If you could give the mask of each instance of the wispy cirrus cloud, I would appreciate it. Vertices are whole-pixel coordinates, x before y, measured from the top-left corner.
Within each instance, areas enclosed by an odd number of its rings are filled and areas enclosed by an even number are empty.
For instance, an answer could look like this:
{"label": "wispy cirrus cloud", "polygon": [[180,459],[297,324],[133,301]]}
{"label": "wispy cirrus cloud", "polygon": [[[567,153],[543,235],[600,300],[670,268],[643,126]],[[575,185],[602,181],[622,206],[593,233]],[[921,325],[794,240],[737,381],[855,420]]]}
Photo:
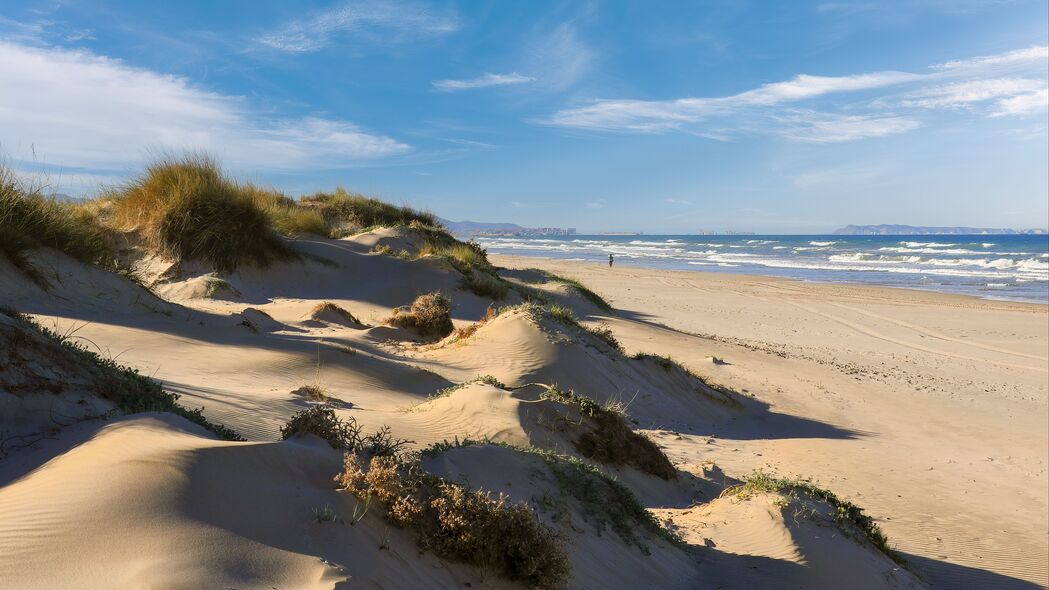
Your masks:
{"label": "wispy cirrus cloud", "polygon": [[519,74],[515,72],[504,74],[485,73],[481,76],[472,79],[456,80],[452,79],[438,80],[431,83],[436,90],[447,92],[485,88],[500,86],[517,85],[534,82],[535,78]]}
{"label": "wispy cirrus cloud", "polygon": [[[541,123],[571,128],[632,133],[662,133],[679,130],[716,139],[731,139],[733,133],[771,134],[798,141],[825,143],[846,141],[904,133],[923,126],[917,116],[925,109],[970,107],[995,100],[995,107],[984,114],[991,116],[1022,115],[1045,109],[1044,91],[1047,84],[1044,74],[1049,52],[1046,47],[1037,46],[1001,54],[954,61],[933,66],[931,72],[917,73],[887,71],[841,76],[799,75],[789,80],[771,83],[731,95],[718,97],[692,97],[666,100],[598,99],[587,105],[559,110]],[[999,74],[1018,71],[1042,77],[1003,77]],[[811,108],[799,111],[797,106],[817,102],[822,109]],[[864,95],[858,100],[849,97],[855,94]],[[872,101],[871,93],[882,97]],[[909,89],[900,94],[899,88]]]}
{"label": "wispy cirrus cloud", "polygon": [[421,35],[432,36],[447,34],[460,29],[458,19],[452,14],[435,11],[426,5],[388,0],[380,0],[368,2],[358,0],[345,2],[331,9],[317,13],[305,19],[291,21],[275,30],[254,38],[257,43],[268,48],[293,53],[307,53],[316,51],[332,43],[339,35],[352,34],[365,37],[372,41],[399,42],[417,38]]}
{"label": "wispy cirrus cloud", "polygon": [[4,151],[24,152],[31,146],[37,157],[52,166],[99,172],[124,170],[134,156],[144,156],[152,149],[206,150],[236,168],[293,171],[325,169],[406,153],[411,147],[384,135],[370,133],[351,122],[314,116],[281,118],[254,108],[241,97],[225,95],[194,86],[185,79],[153,72],[85,51],[30,46],[0,41],[0,138]]}

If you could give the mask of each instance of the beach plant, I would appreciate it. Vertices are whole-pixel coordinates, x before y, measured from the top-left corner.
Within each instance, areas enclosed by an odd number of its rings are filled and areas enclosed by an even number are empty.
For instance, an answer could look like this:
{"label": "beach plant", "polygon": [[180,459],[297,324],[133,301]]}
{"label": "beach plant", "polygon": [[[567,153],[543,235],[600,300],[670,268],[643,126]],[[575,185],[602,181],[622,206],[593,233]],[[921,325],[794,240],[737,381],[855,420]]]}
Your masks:
{"label": "beach plant", "polygon": [[506,389],[505,385],[492,375],[479,375],[467,381],[441,389],[427,397],[430,400],[445,397],[470,385],[480,383],[485,384],[502,389]]}
{"label": "beach plant", "polygon": [[599,295],[588,288],[580,282],[578,280],[539,270],[550,280],[565,284],[574,290],[601,310],[607,312],[613,312],[613,307]]}
{"label": "beach plant", "polygon": [[19,179],[12,170],[0,164],[0,255],[4,256],[26,275],[42,286],[48,284],[40,271],[32,265],[27,256],[29,250],[41,247],[49,247],[60,251],[82,262],[115,268],[114,258],[115,254],[110,233],[103,226],[92,208],[57,201],[42,194],[41,189]]}
{"label": "beach plant", "polygon": [[179,395],[164,390],[160,382],[141,374],[135,369],[118,364],[115,360],[87,348],[85,339],[78,337],[75,330],[61,334],[38,323],[29,316],[7,308],[0,308],[0,313],[11,318],[20,331],[22,343],[13,343],[7,360],[17,363],[20,351],[29,348],[29,342],[34,341],[42,344],[54,365],[73,365],[86,376],[91,388],[99,397],[114,403],[116,416],[146,412],[166,412],[175,414],[203,427],[224,440],[244,440],[237,432],[223,425],[213,423],[204,417],[202,408],[189,409],[179,404]]}
{"label": "beach plant", "polygon": [[327,314],[335,315],[346,322],[358,325],[363,325],[360,321],[348,311],[335,303],[328,301],[318,303],[318,304],[311,309],[310,316],[315,318]]}
{"label": "beach plant", "polygon": [[435,214],[404,206],[396,206],[377,199],[350,192],[340,186],[331,192],[320,192],[313,195],[303,197],[300,201],[303,206],[312,208],[323,216],[327,224],[337,233],[341,230],[346,233],[351,229],[359,230],[371,227],[385,227],[408,226],[414,222],[422,226],[444,230]]}
{"label": "beach plant", "polygon": [[386,519],[396,527],[414,530],[418,547],[440,557],[473,565],[533,588],[548,589],[560,588],[567,580],[570,568],[563,539],[552,530],[541,524],[527,503],[515,503],[503,494],[495,496],[485,490],[472,490],[424,472],[416,460],[402,461],[392,457],[372,457],[365,471],[356,455],[347,452],[343,472],[336,476],[337,486],[360,499],[373,498],[386,506]]}
{"label": "beach plant", "polygon": [[627,465],[665,480],[678,478],[677,471],[665,454],[651,439],[631,429],[624,414],[612,405],[601,405],[591,398],[551,386],[540,394],[540,398],[575,407],[585,419],[586,428],[574,441],[575,448],[583,456],[601,463],[618,467]]}
{"label": "beach plant", "polygon": [[248,196],[268,217],[271,225],[277,232],[289,237],[298,237],[306,235],[314,235],[324,237],[330,237],[331,230],[322,214],[317,209],[301,206],[293,199],[274,189],[261,187],[248,183],[240,186],[239,190]]}
{"label": "beach plant", "polygon": [[334,449],[355,451],[363,446],[362,428],[352,416],[345,420],[337,416],[333,408],[326,404],[322,404],[309,407],[294,414],[288,422],[280,429],[281,439],[285,440],[309,434],[317,436],[325,440]]}
{"label": "beach plant", "polygon": [[270,217],[256,201],[252,191],[247,191],[223,175],[217,163],[208,156],[190,154],[182,156],[165,156],[148,164],[145,172],[112,196],[114,220],[125,228],[139,231],[154,251],[174,260],[199,260],[222,272],[230,272],[245,264],[264,267],[274,261],[296,258],[296,254],[273,229]]}
{"label": "beach plant", "polygon": [[432,337],[443,337],[449,335],[454,329],[451,319],[451,300],[441,292],[434,292],[418,296],[407,310],[400,308],[394,310],[394,314],[386,321],[391,325],[415,329],[421,336]]}
{"label": "beach plant", "polygon": [[[849,501],[840,498],[829,490],[820,487],[810,480],[799,478],[790,479],[777,477],[756,469],[739,484],[726,488],[721,495],[746,499],[760,493],[779,494],[782,498],[781,505],[785,507],[801,502],[813,500],[826,503],[830,509],[829,516],[846,534],[867,540],[877,549],[897,563],[904,563],[902,557],[890,547],[888,539],[872,517],[864,513],[863,509]],[[798,510],[798,513],[816,513],[811,510]]]}
{"label": "beach plant", "polygon": [[313,508],[314,519],[316,523],[321,524],[339,522],[339,515],[327,504],[322,508]]}

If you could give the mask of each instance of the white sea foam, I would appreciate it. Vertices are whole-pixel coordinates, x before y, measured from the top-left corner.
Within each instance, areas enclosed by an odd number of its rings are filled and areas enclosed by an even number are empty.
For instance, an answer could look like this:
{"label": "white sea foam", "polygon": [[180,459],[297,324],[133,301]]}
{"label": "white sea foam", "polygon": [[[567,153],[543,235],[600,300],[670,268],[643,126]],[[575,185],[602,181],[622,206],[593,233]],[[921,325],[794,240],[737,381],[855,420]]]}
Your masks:
{"label": "white sea foam", "polygon": [[810,241],[808,245],[815,246],[831,246],[839,243],[835,241]]}

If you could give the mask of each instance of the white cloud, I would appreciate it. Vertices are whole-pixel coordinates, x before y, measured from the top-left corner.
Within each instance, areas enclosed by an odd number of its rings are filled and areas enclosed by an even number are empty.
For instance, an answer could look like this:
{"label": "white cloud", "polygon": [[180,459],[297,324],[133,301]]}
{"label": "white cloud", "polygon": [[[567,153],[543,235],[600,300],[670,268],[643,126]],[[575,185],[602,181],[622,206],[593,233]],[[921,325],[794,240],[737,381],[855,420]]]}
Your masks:
{"label": "white cloud", "polygon": [[1038,91],[1014,96],[997,101],[997,109],[991,116],[1000,117],[998,116],[1025,115],[1036,114],[1049,109],[1049,89],[1043,88]]}
{"label": "white cloud", "polygon": [[812,143],[833,143],[885,136],[908,132],[921,126],[920,121],[898,116],[866,116],[838,115],[822,113],[799,113],[782,118],[783,127],[777,131],[781,136],[798,141]]}
{"label": "white cloud", "polygon": [[[984,114],[997,116],[1030,114],[1045,108],[1045,70],[1049,55],[1046,47],[1036,46],[1003,54],[949,62],[936,66],[928,73],[886,71],[840,76],[799,75],[789,80],[767,84],[729,96],[691,97],[666,100],[600,99],[583,106],[559,110],[541,123],[573,128],[634,133],[661,133],[678,130],[726,142],[738,133],[778,135],[796,141],[827,143],[904,133],[922,126],[915,109],[974,107],[993,101],[995,110],[982,106]],[[793,104],[817,101],[826,113],[810,109],[799,115]],[[885,94],[886,90],[902,86],[914,89],[901,95]],[[885,112],[886,106],[907,111],[903,113]],[[849,93],[862,93],[858,99],[849,97]],[[875,92],[881,92],[881,98],[870,98]]]}
{"label": "white cloud", "polygon": [[835,77],[800,75],[789,81],[767,84],[755,89],[724,97],[690,98],[662,101],[618,100],[599,100],[588,106],[558,111],[549,122],[555,125],[596,129],[642,132],[657,132],[669,130],[717,116],[726,116],[750,107],[770,106],[813,98],[828,94],[864,90],[899,84],[915,80],[917,75],[898,72],[881,72],[869,74]]}
{"label": "white cloud", "polygon": [[459,30],[459,23],[455,17],[445,14],[438,14],[426,7],[418,4],[378,0],[370,2],[359,1],[347,1],[334,8],[314,15],[309,18],[290,22],[276,30],[256,38],[257,42],[270,48],[293,53],[313,52],[331,43],[334,36],[343,33],[354,33],[374,40],[389,41],[402,41],[424,35],[441,35]]}
{"label": "white cloud", "polygon": [[32,47],[0,41],[0,127],[0,142],[6,152],[32,150],[46,164],[97,170],[123,170],[135,156],[145,156],[151,149],[206,150],[233,167],[251,169],[303,170],[336,167],[360,161],[407,152],[411,147],[390,138],[369,133],[348,122],[315,117],[297,118],[265,118],[242,99],[197,88],[184,79],[134,67],[84,51]]}
{"label": "white cloud", "polygon": [[966,59],[949,61],[933,67],[939,69],[957,69],[970,68],[978,66],[996,66],[1036,61],[1044,61],[1049,59],[1049,46],[1032,46],[1027,48],[1011,51],[996,55],[982,56]]}
{"label": "white cloud", "polygon": [[522,75],[515,72],[505,74],[500,74],[486,73],[480,77],[464,80],[454,80],[448,79],[435,81],[432,83],[435,89],[446,92],[491,87],[496,86],[515,85],[533,82],[534,78]]}
{"label": "white cloud", "polygon": [[900,104],[904,106],[913,106],[927,108],[956,108],[993,99],[1030,93],[1046,87],[1046,81],[1023,78],[993,78],[995,79],[975,80],[925,88],[906,95]]}
{"label": "white cloud", "polygon": [[537,81],[544,89],[551,91],[559,91],[569,88],[590,70],[597,56],[594,50],[580,39],[574,24],[565,22],[547,31],[535,34],[525,46],[521,59],[523,72],[536,73]]}

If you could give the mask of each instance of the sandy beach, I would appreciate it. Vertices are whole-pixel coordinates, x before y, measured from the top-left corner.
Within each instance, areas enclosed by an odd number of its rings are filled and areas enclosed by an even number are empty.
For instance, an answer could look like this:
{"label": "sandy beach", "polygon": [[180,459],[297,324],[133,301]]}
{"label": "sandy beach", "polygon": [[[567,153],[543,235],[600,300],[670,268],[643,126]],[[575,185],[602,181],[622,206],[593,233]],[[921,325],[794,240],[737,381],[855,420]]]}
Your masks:
{"label": "sandy beach", "polygon": [[[578,279],[608,299],[617,310],[617,317],[605,318],[628,349],[673,355],[706,378],[769,403],[772,413],[761,433],[727,431],[713,441],[653,433],[679,461],[712,461],[732,474],[762,468],[811,477],[868,508],[910,563],[936,588],[1035,588],[1049,584],[1049,503],[1047,387],[1049,383],[1049,312],[1044,305],[1000,302],[911,290],[811,283],[764,277],[681,271],[661,271],[521,257],[492,256],[496,264],[513,268],[539,268]],[[713,365],[712,355],[726,362]]]}

